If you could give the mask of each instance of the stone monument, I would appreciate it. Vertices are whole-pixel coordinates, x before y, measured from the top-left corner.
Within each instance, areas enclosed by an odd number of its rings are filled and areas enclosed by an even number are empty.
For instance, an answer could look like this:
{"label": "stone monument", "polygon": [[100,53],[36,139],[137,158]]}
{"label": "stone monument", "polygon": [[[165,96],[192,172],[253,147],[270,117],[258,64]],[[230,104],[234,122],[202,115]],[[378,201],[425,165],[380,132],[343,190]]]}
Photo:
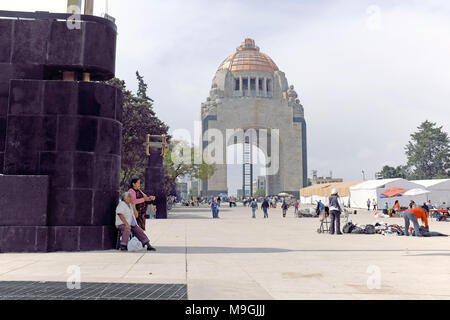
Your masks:
{"label": "stone monument", "polygon": [[112,249],[115,244],[114,210],[119,197],[119,180],[121,159],[122,105],[123,98],[119,89],[99,82],[113,78],[115,70],[116,26],[111,20],[89,15],[78,15],[75,27],[69,25],[72,14],[16,12],[0,11],[0,175],[0,252],[72,251]]}
{"label": "stone monument", "polygon": [[163,159],[167,145],[166,136],[164,135],[149,135],[148,133],[146,141],[146,154],[148,157],[148,165],[145,172],[145,188],[144,192],[148,195],[152,195],[156,197],[154,201],[153,201],[156,207],[156,219],[167,219],[167,195],[164,182],[164,172]]}
{"label": "stone monument", "polygon": [[[200,185],[202,196],[216,196],[221,193],[227,193],[227,176],[226,151],[227,147],[236,143],[236,136],[227,136],[226,129],[241,129],[245,131],[254,131],[256,138],[250,140],[249,144],[256,145],[261,148],[267,159],[274,159],[274,155],[279,157],[279,170],[266,177],[266,195],[275,195],[281,192],[287,192],[299,198],[299,189],[307,185],[307,158],[306,125],[303,107],[293,86],[289,86],[284,73],[280,71],[276,65],[269,56],[261,52],[252,39],[244,39],[234,54],[225,59],[217,71],[213,79],[209,97],[202,103],[201,112],[203,139],[203,149],[205,150],[217,131],[221,133],[221,142],[223,158],[220,164],[216,162],[216,169],[214,175]],[[278,130],[279,142],[265,146],[260,143],[263,129],[270,133]],[[246,189],[246,175],[251,174],[251,163],[248,170],[244,159],[244,185],[242,189]],[[249,184],[251,189],[252,182],[250,178]]]}

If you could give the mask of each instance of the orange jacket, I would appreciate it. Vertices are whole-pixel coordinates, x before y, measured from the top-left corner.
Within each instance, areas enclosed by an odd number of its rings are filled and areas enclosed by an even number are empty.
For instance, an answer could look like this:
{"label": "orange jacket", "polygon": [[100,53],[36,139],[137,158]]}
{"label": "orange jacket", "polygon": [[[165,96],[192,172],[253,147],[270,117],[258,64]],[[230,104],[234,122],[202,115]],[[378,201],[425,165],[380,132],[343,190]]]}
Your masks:
{"label": "orange jacket", "polygon": [[423,219],[421,220],[425,223],[425,227],[428,227],[428,222],[426,214],[424,210],[420,208],[413,208],[405,210],[415,214],[416,218],[419,219]]}

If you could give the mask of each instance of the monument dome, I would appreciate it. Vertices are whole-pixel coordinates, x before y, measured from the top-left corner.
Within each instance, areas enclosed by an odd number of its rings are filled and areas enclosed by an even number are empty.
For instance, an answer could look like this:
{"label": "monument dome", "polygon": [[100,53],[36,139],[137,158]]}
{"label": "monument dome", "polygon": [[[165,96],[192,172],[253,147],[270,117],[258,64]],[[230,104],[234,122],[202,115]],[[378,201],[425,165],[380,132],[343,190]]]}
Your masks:
{"label": "monument dome", "polygon": [[255,45],[255,40],[247,38],[242,41],[242,45],[237,48],[235,53],[226,58],[219,67],[218,70],[229,69],[227,70],[234,71],[248,70],[259,71],[274,72],[278,70],[278,68],[271,58],[264,53],[260,52],[260,48]]}

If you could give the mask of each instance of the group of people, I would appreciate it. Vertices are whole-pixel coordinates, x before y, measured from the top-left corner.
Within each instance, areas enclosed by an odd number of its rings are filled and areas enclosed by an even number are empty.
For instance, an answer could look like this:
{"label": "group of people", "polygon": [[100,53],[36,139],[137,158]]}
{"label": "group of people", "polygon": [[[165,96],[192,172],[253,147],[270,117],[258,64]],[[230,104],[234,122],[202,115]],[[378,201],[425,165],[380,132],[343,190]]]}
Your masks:
{"label": "group of people", "polygon": [[[408,208],[403,211],[403,215],[405,224],[406,236],[410,236],[410,224],[413,224],[414,236],[422,236],[418,220],[422,220],[425,226],[425,230],[429,232],[428,213],[432,207],[430,201],[419,208],[414,201],[411,201]],[[340,216],[343,211],[344,213],[344,206],[338,194],[338,190],[334,187],[328,200],[329,204],[328,208],[330,219],[330,234],[342,235],[340,227]],[[369,211],[373,205],[373,211],[377,210],[377,203],[374,198],[371,202],[370,197],[367,201],[367,207]],[[319,217],[323,216],[326,207],[319,201],[316,212],[319,212]],[[399,205],[398,199],[394,204],[393,208],[391,212],[397,212],[401,211],[400,203]],[[386,202],[383,211],[387,213],[388,207]]]}
{"label": "group of people", "polygon": [[[261,204],[261,208],[263,211],[263,218],[269,218],[268,212],[269,208],[276,208],[276,200],[270,197],[265,197]],[[300,202],[296,198],[290,205],[287,201],[283,200],[281,205],[282,213],[283,217],[286,217],[287,211],[291,205],[293,206],[295,215],[298,213]],[[258,210],[258,201],[254,198],[248,198],[243,201],[244,206],[247,206],[251,208],[252,218],[256,218],[256,210]],[[212,204],[211,202],[211,207],[213,218],[218,218],[218,214],[219,200],[219,196],[218,199],[213,199]]]}
{"label": "group of people", "polygon": [[123,193],[120,201],[116,209],[116,219],[115,224],[121,234],[120,245],[120,250],[127,250],[127,246],[131,233],[142,243],[143,247],[146,247],[148,251],[155,251],[156,249],[150,245],[150,241],[145,233],[146,225],[146,218],[147,202],[155,201],[155,196],[147,196],[141,189],[141,184],[139,179],[132,179],[129,190]]}
{"label": "group of people", "polygon": [[373,211],[377,210],[378,209],[378,205],[376,200],[374,199],[370,200],[370,198],[369,198],[366,203],[367,203],[367,210],[371,211],[371,206],[373,207]]}

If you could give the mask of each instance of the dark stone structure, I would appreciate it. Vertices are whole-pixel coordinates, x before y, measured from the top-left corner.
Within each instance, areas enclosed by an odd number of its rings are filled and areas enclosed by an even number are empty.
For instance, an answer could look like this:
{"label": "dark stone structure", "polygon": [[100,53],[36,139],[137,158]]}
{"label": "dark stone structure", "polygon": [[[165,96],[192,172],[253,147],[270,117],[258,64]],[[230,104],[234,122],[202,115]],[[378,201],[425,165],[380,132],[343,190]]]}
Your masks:
{"label": "dark stone structure", "polygon": [[[0,252],[41,251],[67,251],[112,249],[115,244],[114,210],[119,197],[119,185],[122,126],[122,95],[119,89],[99,82],[81,81],[83,73],[89,74],[91,80],[107,80],[114,76],[115,66],[116,28],[112,22],[103,18],[81,15],[80,29],[68,29],[67,22],[68,14],[26,13],[0,11],[0,175],[1,208],[0,217]],[[63,73],[74,72],[74,81],[63,81]],[[2,17],[14,17],[18,19],[2,19]]]}
{"label": "dark stone structure", "polygon": [[148,195],[153,195],[157,198],[153,201],[156,207],[156,219],[167,219],[167,196],[164,184],[160,182],[164,180],[163,153],[165,147],[162,136],[150,136],[148,148],[149,153],[148,158],[148,165],[145,172],[145,188],[144,192]]}

